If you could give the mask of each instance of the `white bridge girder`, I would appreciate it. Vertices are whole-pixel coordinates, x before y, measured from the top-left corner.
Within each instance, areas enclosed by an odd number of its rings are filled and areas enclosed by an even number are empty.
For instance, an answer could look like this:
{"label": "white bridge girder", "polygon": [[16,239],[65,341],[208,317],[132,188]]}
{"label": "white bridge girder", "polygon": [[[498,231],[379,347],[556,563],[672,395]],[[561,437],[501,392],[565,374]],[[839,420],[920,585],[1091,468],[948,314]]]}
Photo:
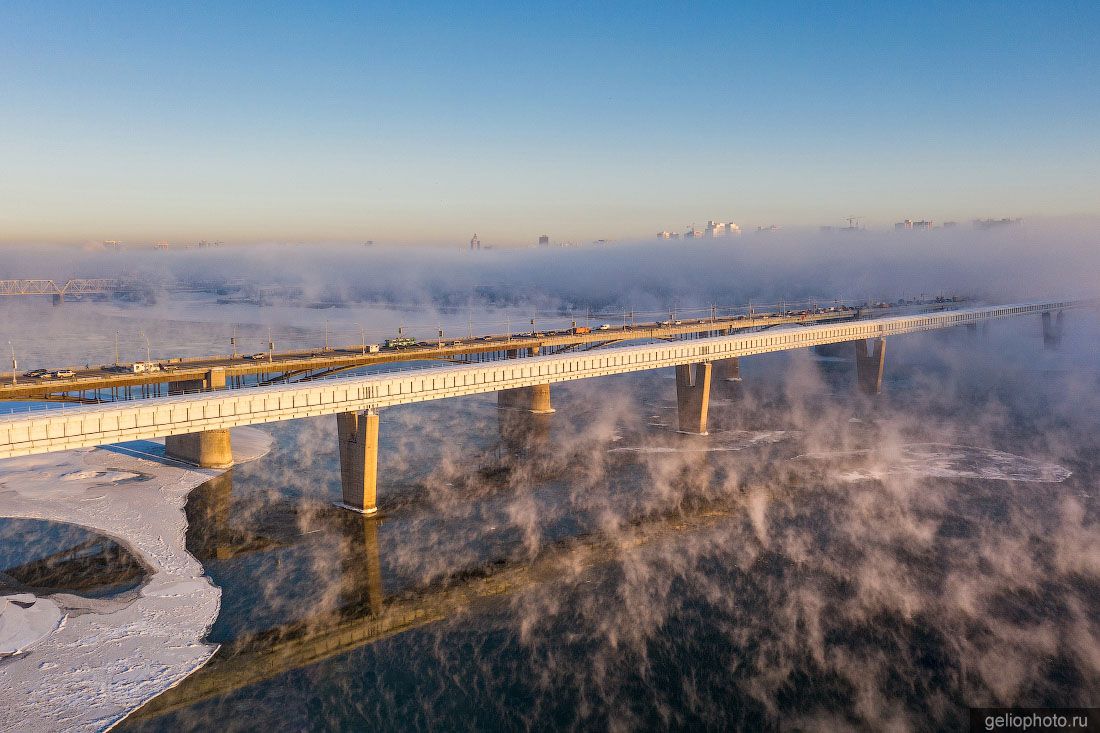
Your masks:
{"label": "white bridge girder", "polygon": [[266,386],[84,406],[0,417],[0,458],[11,457],[309,417],[351,412],[567,381],[706,362],[833,343],[879,338],[984,322],[992,319],[1052,312],[1093,305],[1096,301],[1056,301],[976,308],[803,327],[779,327],[762,332],[523,358],[472,365],[448,365],[414,370],[318,380],[304,384]]}

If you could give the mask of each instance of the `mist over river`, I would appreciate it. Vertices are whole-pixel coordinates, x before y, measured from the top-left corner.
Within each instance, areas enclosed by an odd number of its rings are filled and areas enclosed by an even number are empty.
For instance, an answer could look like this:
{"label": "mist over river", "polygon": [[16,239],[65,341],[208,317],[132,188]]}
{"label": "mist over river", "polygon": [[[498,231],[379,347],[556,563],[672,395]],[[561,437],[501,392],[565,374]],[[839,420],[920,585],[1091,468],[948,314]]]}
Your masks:
{"label": "mist over river", "polygon": [[576,727],[622,729],[668,727],[927,729],[964,726],[967,705],[1088,705],[1100,691],[1100,576],[1097,326],[1093,314],[1073,315],[1061,351],[1044,350],[1037,321],[1006,321],[976,336],[961,331],[893,339],[882,397],[870,401],[854,389],[852,364],[801,353],[745,359],[742,384],[715,384],[709,437],[674,433],[674,381],[664,371],[554,386],[555,415],[514,431],[489,395],[383,411],[379,517],[367,520],[333,507],[340,494],[334,420],[325,418],[270,425],[276,444],[269,455],[193,491],[188,506],[188,543],[224,596],[210,640],[223,645],[210,664],[124,723],[122,730],[201,730],[233,720],[239,729]]}
{"label": "mist over river", "polygon": [[[871,398],[856,389],[853,359],[805,350],[742,359],[741,382],[714,381],[707,436],[677,434],[675,385],[671,369],[552,385],[553,415],[535,416],[499,408],[494,394],[390,408],[381,412],[378,515],[366,518],[335,506],[341,495],[335,418],[325,417],[260,426],[273,437],[270,452],[195,487],[186,499],[186,546],[221,596],[216,618],[203,643],[219,646],[208,662],[121,721],[123,731],[401,729],[955,729],[965,726],[968,706],[1090,706],[1100,693],[1100,324],[1095,310],[1068,311],[1061,345],[1045,347],[1038,317],[1005,319],[973,332],[961,328],[889,339],[882,395]],[[402,323],[444,323],[447,330],[525,330],[529,313],[561,320],[643,304],[655,312],[705,303],[688,282],[672,297],[645,289],[646,274],[616,285],[602,302],[586,300],[596,276],[559,293],[538,279],[536,261],[523,281],[504,281],[452,308],[429,296],[420,309],[355,299],[345,287],[338,305],[223,303],[201,294],[160,296],[155,304],[27,301],[0,304],[9,317],[39,319],[39,334],[20,332],[20,360],[31,365],[78,359],[88,344],[110,362],[115,329],[128,333],[130,358],[147,348],[133,333],[145,331],[155,352],[225,353],[232,333],[259,345],[275,330],[283,348],[318,345],[326,330],[354,344],[360,327],[390,334]],[[720,304],[752,292],[756,303],[810,295],[812,264],[787,265],[798,292],[743,280],[722,294],[720,276],[704,278]],[[918,276],[901,285],[884,265],[872,292],[926,293]],[[482,273],[521,267],[489,259]],[[866,282],[835,297],[859,297]]]}

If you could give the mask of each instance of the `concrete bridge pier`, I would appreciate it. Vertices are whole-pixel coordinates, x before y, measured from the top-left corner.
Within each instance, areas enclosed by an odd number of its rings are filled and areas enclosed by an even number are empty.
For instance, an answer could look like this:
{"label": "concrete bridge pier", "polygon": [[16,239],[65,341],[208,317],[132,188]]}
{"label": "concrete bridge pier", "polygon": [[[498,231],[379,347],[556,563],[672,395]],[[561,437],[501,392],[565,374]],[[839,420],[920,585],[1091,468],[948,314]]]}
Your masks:
{"label": "concrete bridge pier", "polygon": [[741,382],[739,363],[738,357],[713,361],[713,380],[721,382],[730,382],[737,383]]}
{"label": "concrete bridge pier", "polygon": [[52,296],[52,304],[55,306],[61,306],[64,302],[64,293],[59,293]]}
{"label": "concrete bridge pier", "polygon": [[[166,437],[165,441],[166,455],[170,458],[202,468],[226,468],[233,465],[230,434],[228,429],[219,429]],[[215,369],[208,372],[205,378],[196,380],[183,380],[169,383],[169,395],[174,395],[213,390],[224,389],[226,383],[224,369]]]}
{"label": "concrete bridge pier", "polygon": [[880,395],[884,368],[885,346],[885,338],[874,339],[870,353],[868,353],[869,340],[858,340],[854,342],[856,363],[857,381],[859,387],[866,395]]}
{"label": "concrete bridge pier", "polygon": [[498,414],[498,427],[501,443],[509,453],[527,455],[541,451],[549,445],[550,427],[551,420],[548,414],[511,409],[499,409]]}
{"label": "concrete bridge pier", "polygon": [[230,433],[228,429],[219,429],[166,437],[165,441],[166,455],[170,458],[202,468],[227,468],[233,465]]}
{"label": "concrete bridge pier", "polygon": [[712,377],[712,364],[708,362],[694,364],[680,365],[676,366],[676,383],[678,422],[678,431],[684,433],[706,435],[711,381]]}
{"label": "concrete bridge pier", "polygon": [[550,383],[498,391],[498,408],[503,409],[519,410],[535,414],[550,414],[554,412],[551,402]]}
{"label": "concrete bridge pier", "polygon": [[1044,346],[1048,348],[1054,348],[1060,345],[1062,340],[1064,323],[1064,311],[1059,311],[1053,319],[1050,311],[1042,312],[1042,325]]}
{"label": "concrete bridge pier", "polygon": [[347,412],[337,414],[342,498],[342,503],[345,507],[364,514],[373,514],[377,511],[376,502],[378,437],[379,417],[372,409],[365,413]]}

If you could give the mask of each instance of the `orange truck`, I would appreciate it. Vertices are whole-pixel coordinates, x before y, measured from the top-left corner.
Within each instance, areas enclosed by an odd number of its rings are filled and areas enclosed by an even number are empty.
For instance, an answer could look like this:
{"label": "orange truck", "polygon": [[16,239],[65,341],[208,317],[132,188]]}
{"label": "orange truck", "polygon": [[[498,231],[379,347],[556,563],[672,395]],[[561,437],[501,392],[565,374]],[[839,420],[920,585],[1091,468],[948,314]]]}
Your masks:
{"label": "orange truck", "polygon": [[575,335],[586,334],[590,333],[591,331],[590,327],[579,326],[573,328],[573,332]]}

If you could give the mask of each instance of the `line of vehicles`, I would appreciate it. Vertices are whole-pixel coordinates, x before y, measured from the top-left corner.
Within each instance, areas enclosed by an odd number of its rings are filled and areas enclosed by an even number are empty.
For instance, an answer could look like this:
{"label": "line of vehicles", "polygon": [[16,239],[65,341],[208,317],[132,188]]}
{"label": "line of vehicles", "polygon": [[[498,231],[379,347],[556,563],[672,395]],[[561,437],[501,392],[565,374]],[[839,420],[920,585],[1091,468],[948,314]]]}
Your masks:
{"label": "line of vehicles", "polygon": [[25,378],[37,378],[41,379],[60,378],[70,378],[76,375],[73,370],[66,369],[56,370],[36,369],[24,373],[22,376]]}
{"label": "line of vehicles", "polygon": [[[150,361],[148,362],[136,362],[129,364],[120,364],[104,367],[104,371],[132,374],[140,374],[173,371],[178,368],[173,365]],[[76,377],[76,372],[71,369],[50,370],[44,369],[36,369],[23,373],[23,378],[40,379],[64,379]]]}

